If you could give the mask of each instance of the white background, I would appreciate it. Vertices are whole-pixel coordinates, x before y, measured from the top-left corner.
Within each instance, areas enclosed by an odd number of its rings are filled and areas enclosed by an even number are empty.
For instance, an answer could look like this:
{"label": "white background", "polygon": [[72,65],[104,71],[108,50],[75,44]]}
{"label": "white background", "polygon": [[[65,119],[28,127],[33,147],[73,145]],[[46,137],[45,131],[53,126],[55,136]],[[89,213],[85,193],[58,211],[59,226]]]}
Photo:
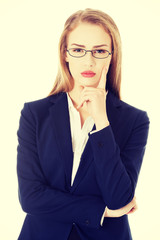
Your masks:
{"label": "white background", "polygon": [[90,0],[71,1],[37,0],[0,0],[0,91],[0,122],[0,139],[1,141],[0,162],[0,239],[5,240],[16,240],[20,231],[25,215],[22,211],[18,201],[18,189],[16,171],[17,137],[16,133],[19,125],[20,112],[23,107],[24,102],[40,99],[47,96],[52,88],[57,71],[57,48],[58,42],[65,20],[74,12],[80,9],[84,9],[88,7],[102,10],[110,15],[115,21],[120,31],[122,40],[123,50],[122,99],[130,104],[147,111],[151,122],[148,142],[136,192],[139,210],[129,217],[134,240],[160,240],[160,235],[159,231],[160,225],[159,217],[160,213],[159,207],[160,197],[159,191],[160,175],[160,155],[159,157],[160,143],[159,137],[160,133],[159,123],[160,117],[160,110],[159,106],[160,100],[159,93],[160,83],[160,35],[159,31],[160,27],[160,2],[155,0],[150,1],[144,0],[100,0],[96,1]]}

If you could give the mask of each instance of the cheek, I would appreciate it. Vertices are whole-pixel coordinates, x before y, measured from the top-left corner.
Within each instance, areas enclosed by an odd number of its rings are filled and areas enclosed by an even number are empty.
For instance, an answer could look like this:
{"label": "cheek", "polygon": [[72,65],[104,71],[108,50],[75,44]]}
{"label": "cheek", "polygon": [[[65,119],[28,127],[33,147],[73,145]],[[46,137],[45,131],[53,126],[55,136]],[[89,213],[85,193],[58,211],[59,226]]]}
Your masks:
{"label": "cheek", "polygon": [[112,60],[108,59],[104,61],[103,62],[100,68],[101,70],[101,72],[104,66],[107,67],[108,71],[107,69],[107,74],[109,69],[110,63],[110,61]]}
{"label": "cheek", "polygon": [[71,75],[74,77],[78,74],[79,67],[79,63],[78,65],[75,61],[69,61],[68,64]]}
{"label": "cheek", "polygon": [[100,60],[97,64],[96,66],[97,74],[100,76],[105,65],[107,68],[109,65],[108,61],[104,60]]}

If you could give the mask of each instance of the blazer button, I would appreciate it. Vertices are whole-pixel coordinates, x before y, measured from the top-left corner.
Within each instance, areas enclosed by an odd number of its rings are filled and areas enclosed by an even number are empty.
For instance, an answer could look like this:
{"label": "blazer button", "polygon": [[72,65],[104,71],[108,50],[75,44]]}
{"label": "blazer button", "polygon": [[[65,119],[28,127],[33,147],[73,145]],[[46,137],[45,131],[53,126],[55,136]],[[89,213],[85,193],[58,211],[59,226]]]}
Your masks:
{"label": "blazer button", "polygon": [[87,220],[85,221],[86,225],[89,225],[89,220]]}
{"label": "blazer button", "polygon": [[98,142],[98,146],[101,147],[103,147],[103,143],[102,142]]}

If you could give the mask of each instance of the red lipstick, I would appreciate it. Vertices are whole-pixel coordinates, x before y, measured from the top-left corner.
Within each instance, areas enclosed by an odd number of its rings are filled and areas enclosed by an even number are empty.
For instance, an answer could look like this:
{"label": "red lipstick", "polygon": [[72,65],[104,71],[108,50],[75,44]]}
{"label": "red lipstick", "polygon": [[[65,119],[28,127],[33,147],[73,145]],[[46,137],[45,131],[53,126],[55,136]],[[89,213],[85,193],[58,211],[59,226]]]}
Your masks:
{"label": "red lipstick", "polygon": [[92,71],[85,71],[81,73],[82,76],[87,78],[91,78],[95,76],[97,74]]}

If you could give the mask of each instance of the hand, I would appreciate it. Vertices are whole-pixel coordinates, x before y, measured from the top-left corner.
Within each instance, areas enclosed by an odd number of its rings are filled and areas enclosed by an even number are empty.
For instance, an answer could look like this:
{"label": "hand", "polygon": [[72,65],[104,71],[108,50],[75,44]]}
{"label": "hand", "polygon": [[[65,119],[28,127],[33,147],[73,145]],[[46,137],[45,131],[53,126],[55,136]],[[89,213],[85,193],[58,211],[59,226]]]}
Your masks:
{"label": "hand", "polygon": [[107,93],[105,88],[106,82],[106,75],[108,70],[105,66],[102,70],[102,71],[99,83],[97,87],[98,88],[92,87],[84,87],[80,95],[80,103],[77,107],[77,109],[83,107],[84,103],[86,103],[87,109],[87,110],[94,120],[96,125],[96,129],[99,130],[109,125],[109,123],[106,111],[106,98],[108,91]]}
{"label": "hand", "polygon": [[113,210],[109,210],[111,209],[106,208],[104,217],[120,217],[126,214],[130,214],[135,212],[137,209],[136,197],[134,197],[130,203],[123,207],[119,209]]}

